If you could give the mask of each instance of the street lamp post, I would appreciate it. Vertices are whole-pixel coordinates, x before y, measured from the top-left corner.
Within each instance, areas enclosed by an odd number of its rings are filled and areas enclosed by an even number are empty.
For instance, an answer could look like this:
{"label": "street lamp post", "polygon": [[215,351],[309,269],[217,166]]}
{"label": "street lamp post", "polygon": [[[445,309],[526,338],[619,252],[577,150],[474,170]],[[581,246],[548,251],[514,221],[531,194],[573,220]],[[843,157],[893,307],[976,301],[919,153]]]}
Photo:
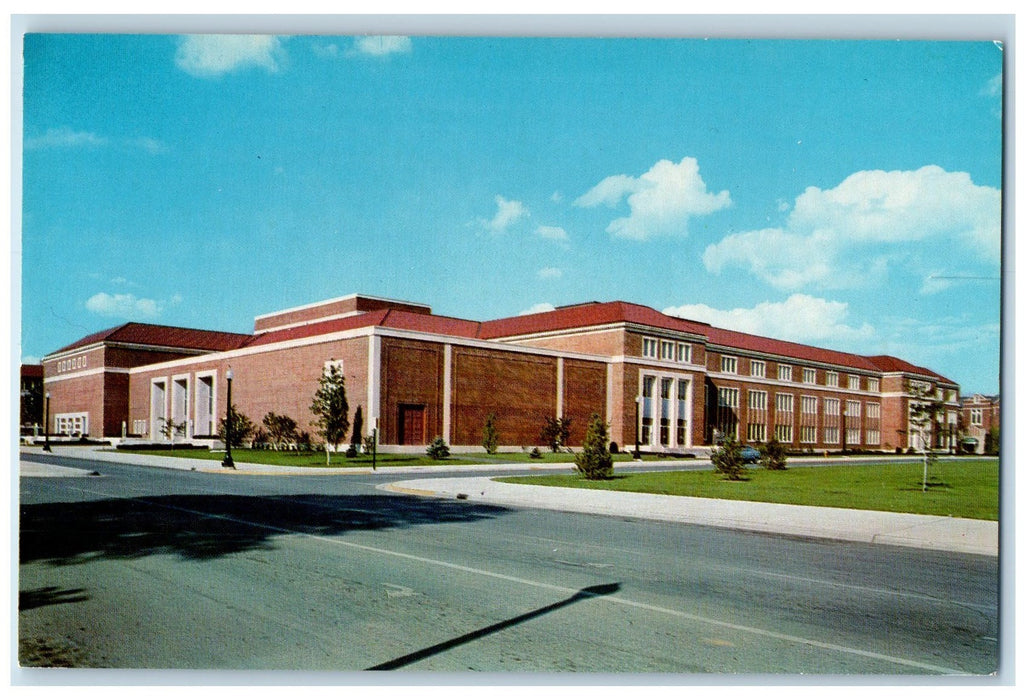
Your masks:
{"label": "street lamp post", "polygon": [[233,373],[230,367],[226,371],[227,387],[227,409],[225,426],[226,438],[226,455],[222,463],[222,467],[235,469],[235,467],[231,452],[232,436],[232,400],[231,393],[232,389]]}
{"label": "street lamp post", "polygon": [[49,431],[50,397],[50,392],[46,392],[45,397],[45,410],[44,441],[43,452],[52,452],[49,437],[50,429]]}
{"label": "street lamp post", "polygon": [[635,459],[641,459],[640,446],[640,407],[642,399],[640,394],[636,396],[635,403],[636,407],[635,446],[633,457]]}

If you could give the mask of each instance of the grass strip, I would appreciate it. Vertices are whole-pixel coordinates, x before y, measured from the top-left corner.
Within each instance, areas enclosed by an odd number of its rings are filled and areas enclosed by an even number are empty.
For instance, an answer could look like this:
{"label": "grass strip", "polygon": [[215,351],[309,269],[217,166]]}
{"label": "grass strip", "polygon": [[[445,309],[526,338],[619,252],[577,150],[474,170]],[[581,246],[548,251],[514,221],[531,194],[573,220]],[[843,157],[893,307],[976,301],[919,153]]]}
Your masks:
{"label": "grass strip", "polygon": [[922,463],[912,461],[872,464],[853,463],[811,467],[794,467],[781,471],[751,469],[745,481],[728,481],[714,471],[661,472],[616,475],[612,480],[588,481],[575,474],[563,474],[500,478],[503,482],[710,498],[936,515],[997,521],[999,508],[999,464],[997,459],[958,459],[941,461],[931,468],[926,491],[922,491]]}

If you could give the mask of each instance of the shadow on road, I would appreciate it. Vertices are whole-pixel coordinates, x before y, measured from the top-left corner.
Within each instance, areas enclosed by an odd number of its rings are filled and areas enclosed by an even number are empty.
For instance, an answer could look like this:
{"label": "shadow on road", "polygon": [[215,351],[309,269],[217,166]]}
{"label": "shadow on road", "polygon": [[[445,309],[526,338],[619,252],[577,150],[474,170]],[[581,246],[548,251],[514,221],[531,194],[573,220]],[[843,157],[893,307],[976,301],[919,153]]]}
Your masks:
{"label": "shadow on road", "polygon": [[613,583],[592,586],[582,589],[569,598],[460,636],[384,663],[373,666],[365,670],[395,670],[417,662],[494,633],[523,623],[559,609],[590,598],[613,594],[619,591],[621,583]]}
{"label": "shadow on road", "polygon": [[471,521],[499,516],[508,511],[500,507],[440,500],[381,495],[329,496],[312,494],[281,496],[205,495],[179,495],[83,502],[21,505],[20,513],[20,563],[43,561],[58,565],[74,564],[97,559],[128,559],[160,554],[175,554],[186,559],[204,560],[255,549],[271,549],[274,536],[289,533],[330,536],[361,530],[374,530]]}
{"label": "shadow on road", "polygon": [[51,586],[23,591],[19,591],[19,610],[24,611],[51,605],[80,602],[88,600],[89,596],[85,595],[85,589],[81,588],[67,589],[61,589]]}

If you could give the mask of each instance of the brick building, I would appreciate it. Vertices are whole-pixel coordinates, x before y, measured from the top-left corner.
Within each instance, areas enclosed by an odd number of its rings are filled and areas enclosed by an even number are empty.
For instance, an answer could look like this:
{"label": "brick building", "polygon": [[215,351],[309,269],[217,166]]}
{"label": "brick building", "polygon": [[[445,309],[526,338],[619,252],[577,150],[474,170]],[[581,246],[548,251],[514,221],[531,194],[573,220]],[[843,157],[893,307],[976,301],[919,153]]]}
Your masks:
{"label": "brick building", "polygon": [[111,437],[138,436],[158,441],[165,418],[185,425],[189,440],[212,435],[226,410],[226,370],[233,369],[233,404],[257,423],[269,411],[294,417],[302,429],[313,433],[310,405],[320,376],[329,362],[342,367],[351,412],[362,405],[367,432],[377,426],[382,450],[420,450],[437,435],[456,448],[479,449],[485,417],[494,412],[501,445],[517,449],[538,444],[547,417],[572,419],[571,444],[581,444],[590,414],[597,413],[610,425],[610,438],[626,449],[638,442],[644,452],[681,452],[710,445],[729,433],[748,443],[764,442],[774,436],[794,449],[823,450],[859,449],[888,451],[920,447],[919,435],[909,427],[910,406],[926,392],[945,406],[927,438],[934,446],[947,447],[957,433],[959,386],[936,373],[889,356],[861,356],[720,329],[627,302],[583,303],[541,313],[483,322],[434,315],[426,305],[352,295],[258,316],[250,335],[130,323],[88,336],[43,358],[46,388],[51,394],[51,432]]}
{"label": "brick building", "polygon": [[988,445],[988,434],[992,435],[991,440],[995,440],[998,435],[1000,426],[1000,397],[975,394],[970,397],[965,398],[961,407],[960,425],[961,431],[960,439],[962,448],[966,451],[981,454],[989,447],[991,451],[996,452],[998,448],[998,444]]}

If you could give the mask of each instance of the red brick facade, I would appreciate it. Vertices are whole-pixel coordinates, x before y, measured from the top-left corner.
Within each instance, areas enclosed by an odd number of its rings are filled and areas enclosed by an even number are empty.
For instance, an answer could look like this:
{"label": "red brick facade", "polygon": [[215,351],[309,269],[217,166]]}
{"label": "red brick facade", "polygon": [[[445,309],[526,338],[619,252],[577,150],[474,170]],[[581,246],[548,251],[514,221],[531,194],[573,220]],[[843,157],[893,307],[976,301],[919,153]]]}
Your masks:
{"label": "red brick facade", "polygon": [[851,449],[889,451],[909,448],[909,381],[919,382],[940,393],[949,410],[956,411],[958,386],[931,371],[891,357],[864,357],[733,332],[665,315],[646,307],[623,302],[584,304],[545,313],[481,323],[432,315],[426,306],[353,295],[258,317],[253,336],[131,324],[89,336],[43,359],[52,415],[83,417],[91,436],[119,437],[123,433],[158,440],[163,419],[186,424],[186,438],[209,436],[226,411],[226,371],[233,370],[233,402],[258,425],[267,412],[289,415],[307,432],[315,434],[310,405],[327,362],[341,362],[351,414],[362,406],[366,433],[377,427],[382,449],[419,449],[438,435],[456,447],[480,448],[484,423],[493,412],[501,446],[515,449],[538,445],[545,420],[558,416],[571,419],[571,444],[580,445],[590,417],[596,413],[609,423],[609,437],[623,448],[673,453],[711,444],[728,432],[745,442],[762,442],[775,436],[791,448],[817,451]]}

